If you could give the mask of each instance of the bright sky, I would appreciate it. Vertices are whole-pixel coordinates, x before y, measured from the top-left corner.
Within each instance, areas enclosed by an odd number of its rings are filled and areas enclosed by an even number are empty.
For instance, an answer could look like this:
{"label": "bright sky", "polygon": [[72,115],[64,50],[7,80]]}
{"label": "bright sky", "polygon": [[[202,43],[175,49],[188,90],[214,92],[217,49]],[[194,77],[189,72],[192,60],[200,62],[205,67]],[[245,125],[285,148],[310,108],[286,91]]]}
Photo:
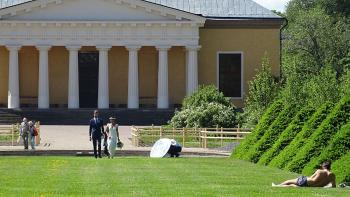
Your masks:
{"label": "bright sky", "polygon": [[281,11],[281,12],[285,11],[285,7],[290,0],[254,0],[254,1],[267,8],[271,10],[274,10]]}

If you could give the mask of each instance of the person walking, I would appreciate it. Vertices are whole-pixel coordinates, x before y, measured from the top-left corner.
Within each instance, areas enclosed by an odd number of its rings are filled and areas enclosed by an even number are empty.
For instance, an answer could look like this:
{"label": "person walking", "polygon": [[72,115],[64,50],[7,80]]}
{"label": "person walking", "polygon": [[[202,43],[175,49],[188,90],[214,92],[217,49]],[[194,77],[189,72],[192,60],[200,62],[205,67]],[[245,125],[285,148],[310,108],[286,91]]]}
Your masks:
{"label": "person walking", "polygon": [[35,127],[34,122],[30,121],[28,122],[29,128],[29,140],[32,150],[35,150],[35,137],[37,136],[37,132]]}
{"label": "person walking", "polygon": [[120,141],[118,127],[118,126],[116,123],[116,118],[112,117],[108,119],[111,121],[109,122],[111,123],[107,124],[106,131],[106,133],[108,137],[107,141],[108,145],[109,156],[107,157],[111,158],[114,158],[116,151],[118,141],[119,143]]}
{"label": "person walking", "polygon": [[24,149],[27,150],[28,148],[28,144],[29,130],[29,126],[27,118],[23,118],[23,120],[20,126],[20,136],[22,137],[23,141]]}
{"label": "person walking", "polygon": [[99,119],[99,111],[95,109],[93,117],[90,121],[89,124],[90,125],[89,130],[89,137],[93,144],[94,154],[94,155],[97,160],[97,157],[102,158],[101,153],[101,138],[104,133],[103,121],[100,117]]}

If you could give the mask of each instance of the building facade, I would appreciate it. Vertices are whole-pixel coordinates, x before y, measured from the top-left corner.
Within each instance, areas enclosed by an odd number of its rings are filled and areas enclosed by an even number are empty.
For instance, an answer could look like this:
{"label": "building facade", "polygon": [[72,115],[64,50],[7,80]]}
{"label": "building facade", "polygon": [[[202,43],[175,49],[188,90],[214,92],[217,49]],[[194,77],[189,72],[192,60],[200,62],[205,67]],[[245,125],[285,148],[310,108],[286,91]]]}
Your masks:
{"label": "building facade", "polygon": [[248,84],[260,67],[262,59],[266,54],[271,62],[273,75],[279,76],[280,60],[280,30],[284,19],[250,0],[176,0],[172,1],[156,0],[33,0],[0,8],[0,107],[9,108],[36,107],[40,109],[57,108],[77,109],[82,108],[125,108],[134,109],[145,107],[165,109],[179,105],[184,97],[191,94],[200,85],[215,84],[237,106],[242,107],[244,98],[248,89]]}

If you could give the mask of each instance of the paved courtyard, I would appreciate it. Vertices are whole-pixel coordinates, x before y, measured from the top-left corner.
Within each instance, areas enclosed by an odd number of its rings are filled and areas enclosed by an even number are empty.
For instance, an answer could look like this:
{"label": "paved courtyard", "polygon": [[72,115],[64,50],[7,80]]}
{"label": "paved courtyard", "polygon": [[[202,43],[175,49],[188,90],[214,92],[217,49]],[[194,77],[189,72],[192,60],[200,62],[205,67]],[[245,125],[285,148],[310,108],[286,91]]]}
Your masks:
{"label": "paved courtyard", "polygon": [[[53,126],[41,125],[41,141],[40,145],[36,147],[38,151],[39,150],[92,150],[92,144],[89,140],[89,126]],[[119,126],[120,139],[124,144],[123,150],[137,150],[150,151],[151,147],[136,147],[132,145],[131,140],[131,126]],[[215,150],[206,149],[198,148],[184,148],[183,152],[213,153],[218,153],[227,155],[227,152],[222,152]],[[15,151],[20,151],[24,150],[22,146],[13,146],[15,147],[7,146],[0,146],[0,151],[10,150]]]}

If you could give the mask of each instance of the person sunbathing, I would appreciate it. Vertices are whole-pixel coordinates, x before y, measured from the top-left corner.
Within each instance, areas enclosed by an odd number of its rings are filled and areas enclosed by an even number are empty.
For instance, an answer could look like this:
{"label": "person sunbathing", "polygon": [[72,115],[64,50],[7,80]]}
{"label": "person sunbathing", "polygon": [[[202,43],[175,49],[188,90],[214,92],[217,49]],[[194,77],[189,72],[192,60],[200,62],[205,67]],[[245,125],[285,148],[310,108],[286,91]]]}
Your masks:
{"label": "person sunbathing", "polygon": [[317,170],[311,177],[301,176],[300,177],[296,179],[288,180],[280,184],[276,184],[272,183],[273,188],[274,187],[327,187],[336,187],[336,178],[335,174],[330,171],[331,169],[331,162],[327,161],[321,165],[321,169]]}

